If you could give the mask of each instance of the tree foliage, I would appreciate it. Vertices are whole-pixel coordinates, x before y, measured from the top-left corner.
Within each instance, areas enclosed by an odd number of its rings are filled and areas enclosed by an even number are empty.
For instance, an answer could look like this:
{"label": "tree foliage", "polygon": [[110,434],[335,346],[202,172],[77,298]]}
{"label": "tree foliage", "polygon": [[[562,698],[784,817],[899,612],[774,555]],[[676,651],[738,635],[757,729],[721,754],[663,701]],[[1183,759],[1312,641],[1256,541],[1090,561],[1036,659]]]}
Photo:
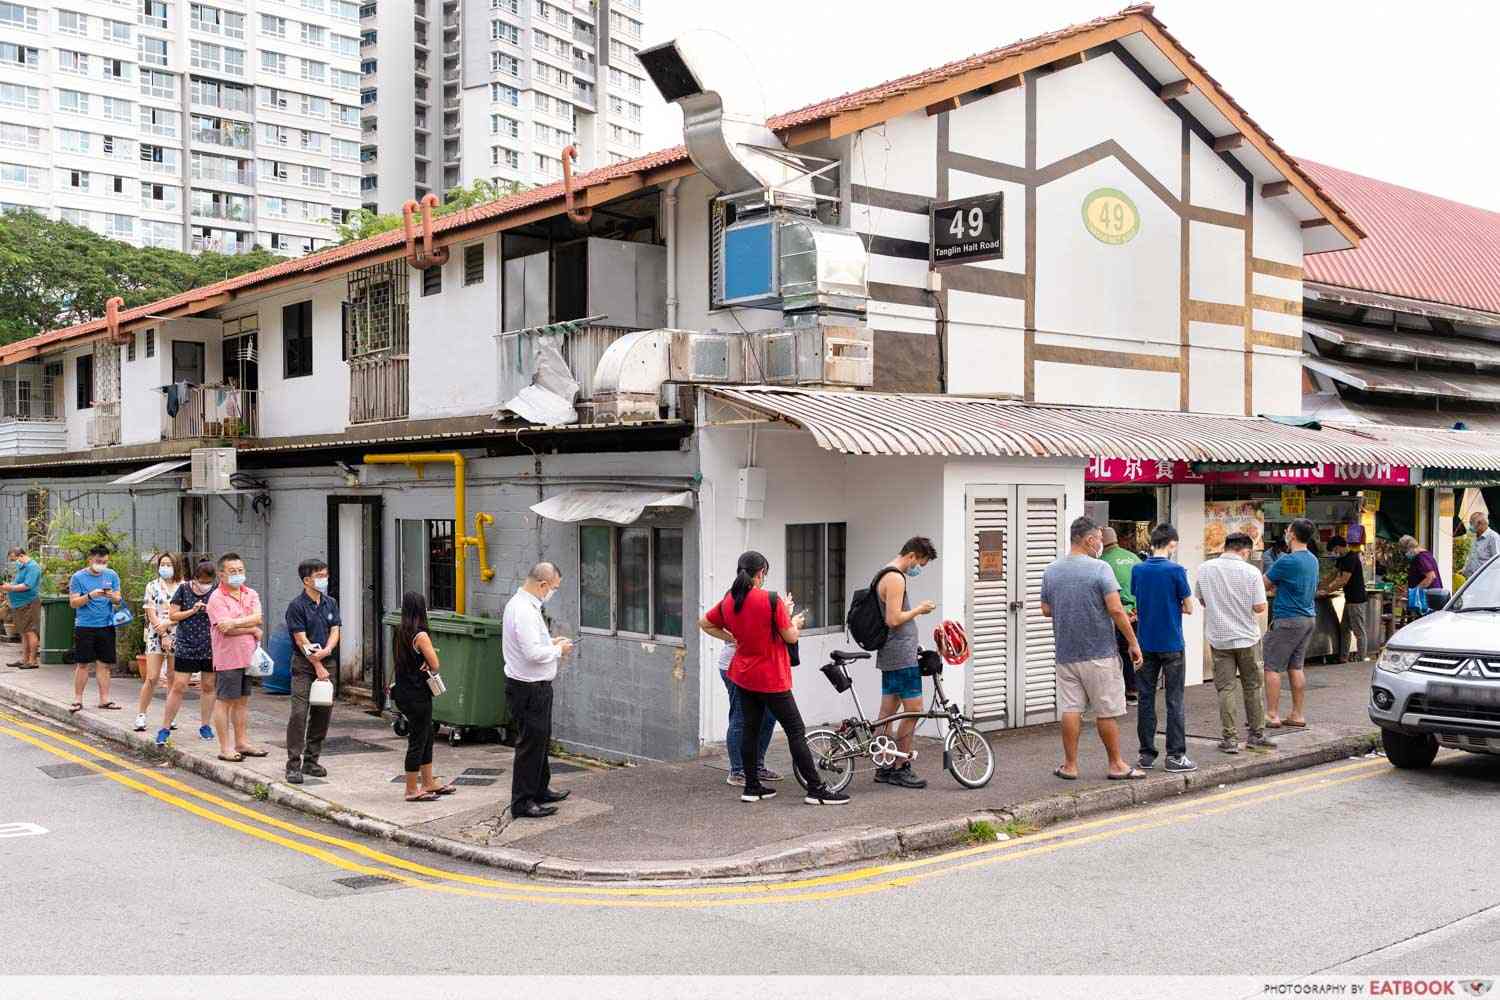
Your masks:
{"label": "tree foliage", "polygon": [[[500,185],[481,178],[470,185],[449,189],[443,202],[434,211],[434,217],[441,217],[477,205],[488,203],[526,190],[526,185],[515,182]],[[403,213],[378,214],[362,208],[350,222],[336,226],[340,245],[400,228],[403,223]]]}
{"label": "tree foliage", "polygon": [[240,255],[205,253],[195,255],[161,248],[138,248],[65,222],[53,221],[31,211],[0,214],[0,343],[7,343],[53,329],[103,317],[107,299],[120,294],[128,307],[141,305],[276,263],[282,258],[260,247]]}

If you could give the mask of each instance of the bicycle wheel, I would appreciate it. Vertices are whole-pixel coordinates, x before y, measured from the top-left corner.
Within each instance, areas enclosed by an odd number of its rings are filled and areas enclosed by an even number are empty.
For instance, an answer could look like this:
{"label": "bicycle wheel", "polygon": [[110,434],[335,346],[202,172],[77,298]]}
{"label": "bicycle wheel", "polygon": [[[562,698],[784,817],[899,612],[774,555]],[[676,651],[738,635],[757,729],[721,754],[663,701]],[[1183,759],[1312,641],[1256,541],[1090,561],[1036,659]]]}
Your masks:
{"label": "bicycle wheel", "polygon": [[975,730],[966,728],[951,728],[944,742],[945,765],[955,779],[966,788],[975,789],[984,787],[992,777],[994,769],[994,758],[992,749],[982,734]]}
{"label": "bicycle wheel", "polygon": [[[854,761],[857,751],[849,741],[832,730],[820,729],[807,733],[806,741],[816,767],[826,786],[833,791],[841,791],[851,782],[854,771]],[[806,790],[806,784],[800,772],[794,767],[794,773],[799,784]]]}

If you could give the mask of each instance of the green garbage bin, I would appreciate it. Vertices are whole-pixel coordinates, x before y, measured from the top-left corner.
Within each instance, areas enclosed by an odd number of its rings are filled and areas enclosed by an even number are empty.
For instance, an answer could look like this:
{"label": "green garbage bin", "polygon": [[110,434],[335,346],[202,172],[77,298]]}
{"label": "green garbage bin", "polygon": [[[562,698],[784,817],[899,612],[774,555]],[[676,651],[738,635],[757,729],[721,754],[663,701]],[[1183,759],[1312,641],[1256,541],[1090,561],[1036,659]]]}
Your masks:
{"label": "green garbage bin", "polygon": [[[441,663],[441,675],[447,690],[433,701],[434,723],[447,727],[449,744],[456,744],[492,730],[502,742],[508,740],[511,722],[505,698],[502,641],[502,620],[495,618],[465,615],[444,611],[430,611],[429,616],[430,634]],[[396,628],[400,625],[400,612],[389,612],[382,618],[389,631],[386,647],[394,658]],[[394,678],[394,661],[388,665],[388,676]],[[404,734],[404,728],[398,721],[397,734]]]}
{"label": "green garbage bin", "polygon": [[41,596],[42,610],[41,641],[40,660],[47,664],[62,664],[71,663],[75,612],[69,602],[69,597],[65,596]]}

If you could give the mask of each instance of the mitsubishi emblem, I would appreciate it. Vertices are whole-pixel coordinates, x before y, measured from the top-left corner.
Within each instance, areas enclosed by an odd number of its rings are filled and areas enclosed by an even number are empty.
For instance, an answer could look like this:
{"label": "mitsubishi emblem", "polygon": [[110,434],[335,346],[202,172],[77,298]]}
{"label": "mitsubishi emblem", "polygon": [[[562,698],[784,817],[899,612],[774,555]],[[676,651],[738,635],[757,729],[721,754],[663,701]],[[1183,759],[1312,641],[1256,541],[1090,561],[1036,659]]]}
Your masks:
{"label": "mitsubishi emblem", "polygon": [[1477,660],[1470,659],[1465,661],[1463,666],[1459,672],[1459,676],[1468,677],[1481,677],[1482,673]]}

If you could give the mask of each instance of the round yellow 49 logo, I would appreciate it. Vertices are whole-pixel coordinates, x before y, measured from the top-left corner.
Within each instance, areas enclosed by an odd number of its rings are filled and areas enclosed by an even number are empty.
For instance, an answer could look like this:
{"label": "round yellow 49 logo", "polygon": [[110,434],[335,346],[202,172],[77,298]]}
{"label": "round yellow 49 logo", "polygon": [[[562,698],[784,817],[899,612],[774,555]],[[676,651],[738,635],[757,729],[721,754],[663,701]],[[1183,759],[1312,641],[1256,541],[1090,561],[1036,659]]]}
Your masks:
{"label": "round yellow 49 logo", "polygon": [[1116,245],[1127,243],[1136,236],[1140,228],[1140,216],[1136,205],[1127,194],[1115,188],[1101,188],[1092,192],[1085,198],[1082,209],[1083,220],[1088,231],[1097,239],[1107,244]]}

